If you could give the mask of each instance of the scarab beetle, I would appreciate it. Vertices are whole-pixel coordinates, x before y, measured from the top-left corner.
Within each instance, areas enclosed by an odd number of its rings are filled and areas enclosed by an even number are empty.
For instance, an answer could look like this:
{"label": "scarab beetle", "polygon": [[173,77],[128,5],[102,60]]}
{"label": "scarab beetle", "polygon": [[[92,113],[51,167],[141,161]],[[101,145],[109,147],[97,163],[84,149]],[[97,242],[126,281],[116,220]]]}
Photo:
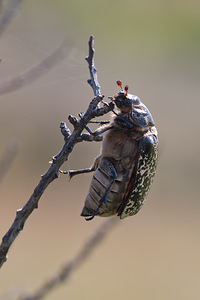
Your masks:
{"label": "scarab beetle", "polygon": [[100,156],[97,157],[92,168],[75,171],[69,171],[70,176],[87,172],[94,171],[94,173],[81,215],[88,220],[92,220],[96,215],[105,217],[117,214],[121,219],[136,214],[140,209],[149,190],[156,171],[158,148],[158,144],[157,131],[152,117],[148,109],[140,100],[137,96],[128,93],[128,85],[123,90],[121,80],[116,83],[121,87],[121,91],[116,95],[112,99],[118,109],[119,113],[116,113],[111,126],[107,125],[108,129],[103,138]]}

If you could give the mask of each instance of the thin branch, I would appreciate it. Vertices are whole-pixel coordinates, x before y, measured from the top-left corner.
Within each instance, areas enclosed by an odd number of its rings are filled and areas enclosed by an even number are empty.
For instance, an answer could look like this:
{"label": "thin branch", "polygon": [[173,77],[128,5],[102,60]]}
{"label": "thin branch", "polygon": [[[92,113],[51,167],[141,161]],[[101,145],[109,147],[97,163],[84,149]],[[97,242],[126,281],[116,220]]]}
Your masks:
{"label": "thin branch", "polygon": [[94,64],[94,53],[95,51],[93,46],[94,42],[94,38],[95,37],[91,36],[88,43],[89,45],[89,56],[88,56],[85,58],[88,63],[89,68],[90,72],[91,79],[88,80],[88,82],[91,86],[93,89],[95,97],[101,94],[100,90],[100,86],[98,82],[97,75],[97,71]]}
{"label": "thin branch", "polygon": [[66,57],[67,52],[69,49],[67,45],[65,40],[60,46],[49,55],[42,60],[42,61],[26,71],[16,76],[12,77],[0,82],[0,94],[4,94],[10,92],[12,92],[27,85],[28,84],[36,80],[40,77],[45,74],[51,69],[54,67]]}
{"label": "thin branch", "polygon": [[0,17],[0,36],[3,33],[7,25],[8,25],[12,18],[15,12],[18,7],[23,1],[24,0],[12,0],[8,5],[5,10]]}
{"label": "thin branch", "polygon": [[7,172],[10,168],[15,158],[18,151],[19,144],[16,140],[12,140],[8,143],[7,147],[4,152],[1,158],[0,163],[0,183],[4,177],[5,176]]}
{"label": "thin branch", "polygon": [[[4,236],[1,243],[0,248],[0,268],[7,259],[7,254],[10,247],[18,235],[23,229],[24,225],[26,221],[33,211],[35,209],[38,207],[38,203],[41,197],[48,185],[58,177],[59,170],[63,163],[68,159],[69,155],[72,151],[80,136],[85,127],[85,125],[89,123],[91,119],[95,117],[95,114],[98,109],[97,107],[99,103],[103,98],[100,94],[91,101],[86,112],[84,114],[77,122],[71,135],[68,131],[68,137],[65,136],[65,143],[62,149],[57,155],[53,157],[51,166],[47,171],[42,177],[31,196],[23,208],[18,210],[15,218],[13,223],[8,231]],[[101,115],[105,114],[110,110],[108,106],[104,106],[104,110],[101,111]],[[89,56],[92,55],[92,58],[88,61],[92,61],[93,57],[93,53],[89,53]],[[63,122],[61,130],[63,134]],[[96,84],[98,82],[96,76]],[[65,127],[64,132],[67,132]]]}
{"label": "thin branch", "polygon": [[80,251],[76,257],[71,261],[65,264],[58,273],[41,286],[40,287],[33,295],[29,296],[25,296],[20,298],[22,300],[39,300],[45,297],[49,292],[56,287],[57,287],[69,278],[72,272],[76,270],[90,255],[92,252],[100,243],[106,236],[108,233],[119,220],[117,217],[113,217],[102,224],[85,244]]}

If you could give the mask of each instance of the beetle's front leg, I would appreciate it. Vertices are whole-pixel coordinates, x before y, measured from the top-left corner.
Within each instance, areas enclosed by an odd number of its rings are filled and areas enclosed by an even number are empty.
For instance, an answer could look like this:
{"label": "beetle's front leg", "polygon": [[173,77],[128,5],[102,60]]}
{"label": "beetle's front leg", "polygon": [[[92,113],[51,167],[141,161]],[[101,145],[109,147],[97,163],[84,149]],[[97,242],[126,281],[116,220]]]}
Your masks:
{"label": "beetle's front leg", "polygon": [[91,135],[95,138],[96,137],[109,130],[113,128],[113,126],[111,123],[110,125],[104,126],[99,128],[93,132],[92,131],[86,124],[85,127],[85,128],[90,134]]}
{"label": "beetle's front leg", "polygon": [[98,136],[99,135],[112,128],[113,127],[110,123],[110,121],[104,121],[106,120],[100,121],[89,121],[89,123],[98,124],[103,125],[108,124],[110,125],[104,126],[99,128],[93,132],[89,127],[90,126],[87,126],[83,120],[82,115],[83,115],[82,111],[80,114],[79,112],[79,117],[82,119],[84,128],[87,130],[90,135],[95,141],[94,137]]}
{"label": "beetle's front leg", "polygon": [[93,172],[96,170],[99,164],[101,157],[101,155],[100,155],[97,157],[96,158],[93,164],[90,168],[81,169],[77,170],[71,170],[65,171],[59,170],[60,173],[64,174],[68,174],[70,179],[74,176],[80,174],[88,173]]}

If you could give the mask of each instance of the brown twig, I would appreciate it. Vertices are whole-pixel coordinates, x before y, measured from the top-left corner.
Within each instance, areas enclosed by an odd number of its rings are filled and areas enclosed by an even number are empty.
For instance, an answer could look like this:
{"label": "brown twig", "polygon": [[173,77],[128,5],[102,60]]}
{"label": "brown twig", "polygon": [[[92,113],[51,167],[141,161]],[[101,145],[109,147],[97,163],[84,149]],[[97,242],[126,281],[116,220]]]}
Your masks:
{"label": "brown twig", "polygon": [[104,222],[95,232],[91,238],[87,241],[78,254],[73,260],[65,264],[57,274],[42,285],[40,287],[33,295],[21,297],[21,300],[39,300],[46,296],[52,289],[58,286],[69,278],[72,272],[78,268],[89,256],[94,249],[103,239],[112,228],[115,224],[116,225],[119,220],[116,216]]}
{"label": "brown twig", "polygon": [[[45,190],[52,181],[58,177],[59,170],[63,163],[67,160],[69,155],[72,151],[74,146],[79,140],[82,132],[91,119],[99,115],[99,110],[97,107],[98,104],[103,98],[99,93],[90,103],[87,110],[81,118],[77,121],[73,131],[70,136],[69,130],[66,136],[65,135],[66,131],[67,133],[66,127],[63,131],[63,122],[62,125],[61,132],[64,133],[65,139],[65,143],[62,149],[57,155],[53,157],[51,166],[47,171],[42,177],[31,196],[23,208],[18,210],[15,218],[13,223],[8,231],[4,236],[1,243],[0,248],[0,268],[7,259],[7,254],[10,247],[18,235],[23,229],[24,225],[26,221],[33,211],[34,209],[38,207],[38,203],[41,197]],[[90,51],[88,60],[90,70],[94,70],[94,64],[93,55],[94,51]],[[93,85],[93,90],[96,95],[99,86],[97,76],[94,76],[95,79]],[[101,111],[101,115],[105,114],[110,111],[109,106],[105,106]],[[90,47],[94,48],[93,47],[93,37],[90,37]]]}

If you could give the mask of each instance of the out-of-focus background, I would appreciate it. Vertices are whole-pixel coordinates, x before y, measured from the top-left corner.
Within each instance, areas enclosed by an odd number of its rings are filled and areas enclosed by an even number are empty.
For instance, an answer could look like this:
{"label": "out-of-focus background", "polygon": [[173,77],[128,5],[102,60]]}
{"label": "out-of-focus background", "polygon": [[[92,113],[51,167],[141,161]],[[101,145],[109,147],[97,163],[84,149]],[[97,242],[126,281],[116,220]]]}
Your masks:
{"label": "out-of-focus background", "polygon": [[[41,176],[49,167],[49,161],[53,155],[57,154],[63,145],[63,139],[59,127],[60,121],[66,121],[69,114],[76,114],[85,110],[94,93],[86,82],[89,77],[88,67],[84,59],[88,52],[88,41],[91,34],[95,36],[95,61],[102,93],[107,96],[111,96],[119,90],[115,83],[117,79],[129,85],[130,92],[139,96],[152,113],[159,133],[160,153],[157,175],[145,205],[136,216],[122,221],[109,233],[104,241],[68,281],[48,295],[45,299],[111,299],[166,300],[170,299],[177,300],[200,299],[199,283],[200,279],[200,217],[200,179],[199,98],[200,58],[200,3],[194,0],[186,1],[139,0],[109,1],[82,0],[64,1],[42,0],[38,1],[25,1],[15,14],[14,18],[1,37],[0,44],[0,80],[19,74],[37,63],[57,47],[66,37],[69,51],[65,59],[46,75],[22,89],[1,96],[0,103],[0,156],[10,142],[19,143],[19,149],[15,161],[0,185],[0,237],[4,235],[13,221],[17,210],[25,204],[39,181]],[[79,216],[91,179],[90,175],[74,178],[69,184],[67,177],[61,176],[49,186],[39,203],[39,207],[30,217],[9,252],[7,261],[0,270],[0,299],[15,299],[18,294],[28,291],[33,291],[60,269],[63,263],[73,258],[78,252],[84,243],[105,219],[97,218],[89,223]],[[77,145],[64,168],[69,169],[88,167],[99,153],[100,143],[83,143]]]}

